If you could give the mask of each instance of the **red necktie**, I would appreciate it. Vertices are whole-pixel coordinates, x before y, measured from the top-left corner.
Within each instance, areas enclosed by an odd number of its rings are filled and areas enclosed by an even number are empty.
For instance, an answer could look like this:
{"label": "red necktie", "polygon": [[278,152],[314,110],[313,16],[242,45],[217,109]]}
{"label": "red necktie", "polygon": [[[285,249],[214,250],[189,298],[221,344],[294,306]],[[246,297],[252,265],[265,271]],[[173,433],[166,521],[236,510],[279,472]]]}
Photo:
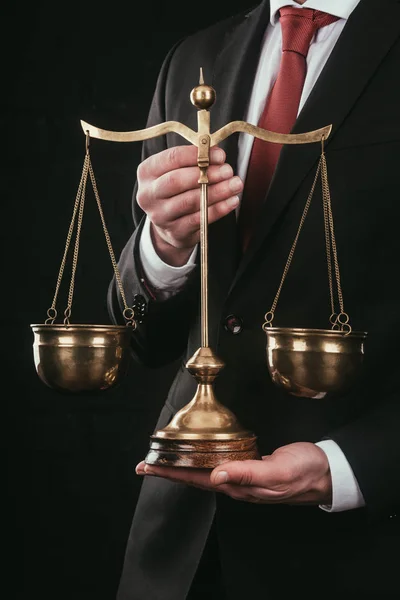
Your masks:
{"label": "red necktie", "polygon": [[[336,21],[337,17],[313,9],[289,7],[284,7],[279,10],[282,35],[282,54],[278,76],[266,103],[258,124],[261,128],[280,133],[290,133],[296,119],[307,70],[306,58],[312,38],[317,30]],[[256,220],[272,179],[282,146],[278,144],[266,142],[255,137],[250,159],[242,199],[238,222],[243,252],[247,248]]]}

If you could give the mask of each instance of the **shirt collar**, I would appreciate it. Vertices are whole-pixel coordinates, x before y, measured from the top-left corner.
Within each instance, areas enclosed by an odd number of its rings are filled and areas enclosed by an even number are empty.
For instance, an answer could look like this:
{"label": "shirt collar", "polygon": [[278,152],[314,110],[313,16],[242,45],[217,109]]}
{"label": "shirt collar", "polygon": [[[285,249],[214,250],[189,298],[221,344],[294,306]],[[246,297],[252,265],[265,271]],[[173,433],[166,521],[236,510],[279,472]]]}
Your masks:
{"label": "shirt collar", "polygon": [[307,0],[301,5],[293,0],[270,0],[270,23],[275,26],[279,19],[278,10],[284,6],[293,6],[299,8],[308,8],[323,11],[343,19],[347,19],[358,4],[360,0]]}

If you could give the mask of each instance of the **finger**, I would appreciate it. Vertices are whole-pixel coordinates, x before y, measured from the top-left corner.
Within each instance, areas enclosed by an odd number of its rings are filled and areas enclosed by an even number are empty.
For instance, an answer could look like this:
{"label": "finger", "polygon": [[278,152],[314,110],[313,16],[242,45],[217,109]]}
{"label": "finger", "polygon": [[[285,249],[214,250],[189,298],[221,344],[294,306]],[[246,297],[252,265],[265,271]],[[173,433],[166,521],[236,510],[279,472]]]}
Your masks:
{"label": "finger", "polygon": [[[185,216],[194,214],[198,212],[198,220],[200,223],[200,189],[188,191],[168,200],[159,200],[153,203],[151,208],[147,209],[152,221],[155,225],[161,224],[164,226],[177,220]],[[243,185],[240,177],[233,177],[231,179],[217,183],[209,187],[208,194],[208,206],[210,207],[225,200],[225,201],[231,198],[241,191]],[[209,218],[212,218],[213,213],[209,211]],[[220,206],[217,212],[224,208]]]}
{"label": "finger", "polygon": [[[278,492],[275,490],[258,487],[235,484],[221,484],[219,485],[214,485],[214,491],[223,493],[236,500],[240,500],[248,502],[269,504],[296,503],[294,498],[287,492]],[[302,500],[306,503],[307,498]]]}
{"label": "finger", "polygon": [[[151,195],[154,200],[162,200],[174,197],[189,190],[199,190],[199,167],[190,167],[182,168],[170,171],[155,179],[151,186]],[[207,173],[209,184],[212,184],[232,178],[233,174],[233,169],[229,164],[225,163],[222,165],[212,165],[208,168]]]}
{"label": "finger", "polygon": [[[258,504],[277,503],[273,499],[270,503],[267,498],[258,493],[258,489],[250,486],[243,486],[232,484],[222,484],[214,488],[215,492],[223,493],[228,496],[235,500],[249,502]],[[257,489],[257,492],[254,490]]]}
{"label": "finger", "polygon": [[[169,172],[180,168],[197,166],[198,150],[196,146],[192,145],[184,145],[170,148],[153,155],[141,162],[137,170],[138,179],[145,179],[150,178],[155,179]],[[220,148],[216,146],[210,149],[210,164],[221,164],[225,162],[226,156],[225,152]]]}
{"label": "finger", "polygon": [[[146,472],[146,465],[145,461],[142,461],[136,466],[135,470],[136,474],[141,475],[147,475],[145,474],[166,478],[171,481],[177,483],[183,483],[182,479],[179,476],[179,469],[176,477],[171,476],[165,477],[165,468],[162,468],[162,472],[158,475],[150,472]],[[192,483],[193,487],[198,487],[199,489],[210,490],[210,485],[208,481],[205,486],[196,481],[196,484]]]}
{"label": "finger", "polygon": [[210,489],[213,487],[210,481],[210,469],[198,469],[179,467],[162,467],[151,465],[144,465],[144,472],[145,474],[169,479],[178,482],[205,488]]}
{"label": "finger", "polygon": [[[184,238],[188,236],[188,234],[199,232],[201,215],[199,210],[198,212],[187,215],[176,221],[174,225],[174,233],[177,238],[181,237]],[[212,224],[229,213],[237,207],[239,203],[239,196],[234,196],[226,200],[221,201],[209,207],[208,214],[208,224]]]}
{"label": "finger", "polygon": [[254,460],[236,461],[228,462],[215,468],[211,474],[211,480],[213,484],[218,485],[225,483],[232,483],[240,485],[255,486],[265,488],[287,488],[287,474],[280,471],[279,466],[276,460],[272,460],[268,455],[259,460]]}
{"label": "finger", "polygon": [[[291,497],[289,490],[279,491],[272,489],[261,487],[230,484],[224,484],[228,487],[224,491],[233,497],[245,499],[246,501],[250,501],[258,503],[265,503],[274,504],[283,503]],[[225,486],[217,486],[221,488]]]}
{"label": "finger", "polygon": [[145,461],[141,461],[136,467],[135,470],[136,474],[140,475],[144,475],[145,473],[145,469],[144,471],[145,465]]}

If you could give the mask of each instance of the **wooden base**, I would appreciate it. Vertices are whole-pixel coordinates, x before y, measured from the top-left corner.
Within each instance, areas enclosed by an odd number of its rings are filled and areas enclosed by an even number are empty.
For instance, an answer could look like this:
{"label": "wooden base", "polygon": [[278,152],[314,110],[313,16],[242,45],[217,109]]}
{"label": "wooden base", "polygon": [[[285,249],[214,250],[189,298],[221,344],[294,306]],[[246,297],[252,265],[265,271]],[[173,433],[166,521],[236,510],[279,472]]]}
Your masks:
{"label": "wooden base", "polygon": [[150,448],[145,460],[146,464],[161,466],[176,467],[199,468],[213,468],[225,462],[239,460],[256,460],[261,458],[257,449],[255,436],[234,440],[174,440],[159,438],[155,436],[151,436]]}

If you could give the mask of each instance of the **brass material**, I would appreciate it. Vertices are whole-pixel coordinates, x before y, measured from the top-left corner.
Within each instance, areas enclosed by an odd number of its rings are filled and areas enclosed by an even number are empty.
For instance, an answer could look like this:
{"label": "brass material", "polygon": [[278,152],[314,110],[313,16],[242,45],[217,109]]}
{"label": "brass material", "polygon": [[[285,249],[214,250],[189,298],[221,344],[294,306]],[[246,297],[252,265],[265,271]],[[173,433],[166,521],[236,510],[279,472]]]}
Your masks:
{"label": "brass material", "polygon": [[82,120],[80,122],[84,132],[88,131],[91,138],[96,138],[102,140],[116,142],[127,142],[142,141],[167,134],[171,132],[175,132],[192,144],[197,146],[198,134],[182,123],[174,121],[170,121],[141,130],[122,132],[117,132],[101,129]]}
{"label": "brass material", "polygon": [[200,110],[208,110],[212,107],[215,102],[216,98],[216,93],[214,88],[203,83],[196,87],[191,91],[190,98],[193,105]]}
{"label": "brass material", "polygon": [[261,458],[257,449],[256,441],[256,437],[248,437],[244,439],[232,440],[225,442],[221,441],[197,440],[194,442],[187,442],[168,440],[162,441],[158,440],[151,436],[150,444],[150,448],[146,457],[146,464],[161,466],[195,468],[212,469],[226,462],[240,460],[257,460]]}
{"label": "brass material", "polygon": [[320,142],[322,137],[326,138],[330,135],[332,127],[331,125],[309,132],[298,134],[282,134],[269,131],[242,121],[233,121],[211,135],[211,146],[217,145],[222,141],[234,133],[247,133],[255,137],[268,142],[280,144],[285,144],[293,145]]}
{"label": "brass material", "polygon": [[243,121],[232,121],[215,132],[210,134],[209,121],[209,110],[216,101],[216,92],[213,87],[204,84],[204,77],[202,68],[200,68],[199,84],[190,92],[190,99],[193,105],[200,110],[199,120],[204,118],[201,113],[208,115],[208,128],[199,127],[197,132],[179,122],[169,121],[145,129],[123,132],[118,132],[101,129],[82,120],[80,121],[83,131],[88,133],[91,137],[107,141],[124,142],[142,141],[167,134],[172,132],[176,133],[200,149],[202,142],[202,135],[206,133],[210,136],[210,147],[215,146],[234,133],[246,133],[268,142],[280,144],[304,144],[320,142],[322,138],[327,139],[331,133],[332,124],[316,130],[299,134],[284,134],[272,132]]}
{"label": "brass material", "polygon": [[158,439],[183,440],[218,440],[225,441],[246,438],[249,433],[238,422],[234,414],[216,399],[212,385],[215,379],[224,366],[223,362],[218,358],[210,348],[200,348],[187,363],[186,367],[199,384],[192,400],[174,416],[171,422],[163,429],[158,431],[154,437]]}
{"label": "brass material", "polygon": [[242,121],[231,122],[212,134],[210,132],[210,110],[216,99],[215,89],[205,84],[202,68],[198,85],[192,90],[190,96],[191,101],[198,110],[198,132],[176,121],[170,121],[137,131],[115,132],[97,128],[81,120],[81,126],[91,137],[109,141],[124,142],[142,141],[172,132],[176,133],[198,148],[199,185],[201,192],[200,215],[201,311],[201,346],[185,366],[198,382],[197,390],[192,400],[180,410],[176,414],[168,425],[154,434],[151,438],[150,450],[146,458],[148,464],[212,468],[222,461],[236,459],[259,458],[256,443],[256,436],[242,427],[232,412],[221,404],[215,397],[213,387],[214,380],[224,365],[209,347],[208,316],[208,185],[207,169],[210,163],[209,159],[210,149],[234,133],[246,133],[268,142],[282,144],[302,144],[319,142],[330,135],[332,127],[329,125],[317,130],[300,134],[282,134],[271,132]]}
{"label": "brass material", "polygon": [[[105,221],[89,152],[90,136],[87,130],[85,142],[85,155],[80,182],[76,196],[71,220],[51,306],[47,309],[47,318],[44,324],[30,325],[34,336],[33,346],[35,367],[40,378],[45,384],[59,391],[72,392],[90,392],[107,389],[114,386],[125,373],[130,353],[129,344],[132,332],[137,326],[132,308],[128,307],[111,241]],[[87,179],[90,178],[115,276],[124,307],[123,316],[126,322],[125,326],[103,325],[71,325],[71,318],[77,266],[80,247],[80,239],[86,196]],[[63,325],[54,324],[58,314],[56,307],[60,288],[74,232],[76,228],[72,260],[72,268],[67,305],[64,311]]]}
{"label": "brass material", "polygon": [[[319,176],[321,176],[324,222],[325,238],[331,308],[331,315],[329,319],[332,325],[332,330],[339,330],[347,334],[351,333],[352,329],[349,323],[349,317],[344,309],[344,305],[334,227],[326,160],[324,149],[324,138],[321,139],[321,155],[311,189],[305,204],[296,235],[289,253],[277,291],[270,310],[266,313],[263,328],[271,327],[274,318],[277,305],[285,279],[286,279],[303,226],[309,210]],[[332,273],[334,270],[339,308],[338,312],[336,312],[335,305],[335,298]]]}
{"label": "brass material", "polygon": [[[324,149],[324,136],[321,141],[321,155],[311,189],[305,205],[297,232],[286,262],[281,280],[270,310],[266,313],[263,328],[267,336],[267,365],[273,381],[288,392],[296,396],[316,398],[322,398],[329,394],[346,390],[354,383],[360,372],[364,356],[364,342],[367,336],[367,332],[352,332],[349,315],[345,312],[333,218],[326,160]],[[319,176],[321,177],[325,238],[331,310],[330,321],[332,330],[316,329],[277,328],[272,326],[279,297],[296,249],[300,234],[308,212]],[[335,278],[338,309],[336,309],[333,273]]]}
{"label": "brass material", "polygon": [[129,361],[129,349],[133,327],[106,325],[69,325],[31,324],[34,335],[34,341],[33,345],[35,366],[40,379],[48,386],[62,392],[71,392],[76,393],[102,391],[115,386],[126,373]]}
{"label": "brass material", "polygon": [[[250,124],[243,121],[233,121],[211,134],[211,140],[210,147],[216,146],[222,141],[234,133],[246,133],[268,142],[280,144],[304,144],[320,142],[323,135],[327,139],[331,132],[332,126],[330,125],[320,129],[309,132],[298,134],[282,134],[269,131]],[[199,146],[199,134],[183,124],[175,121],[169,121],[145,129],[132,131],[120,132],[111,131],[99,128],[81,120],[80,122],[83,130],[89,132],[91,138],[96,138],[101,140],[117,142],[129,142],[142,141],[167,134],[171,132],[176,133],[197,147]]]}
{"label": "brass material", "polygon": [[[208,347],[208,293],[208,236],[207,213],[208,202],[207,199],[207,183],[201,182],[201,201],[200,210],[201,214],[200,233],[201,263],[201,344],[203,348]],[[202,170],[202,176],[206,179],[206,170]]]}
{"label": "brass material", "polygon": [[[331,313],[330,320],[333,330],[339,330],[347,334],[351,334],[352,328],[349,322],[349,317],[344,309],[344,305],[337,249],[335,237],[333,215],[332,211],[326,159],[324,148],[324,139],[322,139],[321,166],[321,176],[325,233],[327,262],[328,266],[328,276],[331,305]],[[335,276],[337,295],[339,309],[336,313],[335,304],[333,278],[333,271]]]}
{"label": "brass material", "polygon": [[175,415],[167,426],[155,432],[151,439],[150,448],[145,460],[146,464],[205,468],[213,468],[225,461],[232,460],[256,459],[260,458],[257,448],[255,434],[242,427],[233,413],[216,399],[213,388],[213,382],[225,365],[208,346],[199,348],[185,366],[195,378],[198,384],[196,392],[192,400],[179,411]]}
{"label": "brass material", "polygon": [[[208,282],[208,184],[207,169],[209,165],[210,141],[210,116],[208,110],[215,101],[215,90],[210,86],[205,86],[202,71],[200,77],[200,85],[192,90],[191,100],[198,109],[198,166],[201,174],[198,181],[201,190],[200,213],[200,244],[201,290],[200,294],[201,308],[201,346],[185,366],[198,382],[196,394],[193,399],[176,414],[168,425],[153,435],[149,453],[145,460],[153,464],[179,466],[190,466],[198,468],[212,468],[241,451],[246,458],[258,458],[255,435],[241,426],[233,413],[216,399],[213,388],[213,381],[224,365],[209,347]],[[189,460],[187,441],[192,443]],[[225,448],[230,443],[234,444],[230,451]]]}
{"label": "brass material", "polygon": [[106,224],[92,165],[89,150],[89,132],[86,132],[85,146],[86,150],[81,177],[74,204],[73,212],[68,232],[65,246],[57,280],[56,287],[51,306],[47,312],[48,317],[46,324],[50,323],[53,324],[57,316],[56,306],[59,292],[74,231],[76,221],[77,221],[75,242],[72,263],[72,270],[68,296],[68,303],[64,313],[64,324],[69,326],[71,314],[75,283],[75,279],[80,245],[80,235],[82,226],[84,209],[86,197],[86,185],[89,174],[92,185],[110,257],[118,287],[120,292],[124,307],[123,315],[128,325],[135,329],[137,324],[134,319],[134,312],[132,308],[128,307],[117,263],[108,230]]}
{"label": "brass material", "polygon": [[288,256],[283,272],[281,280],[270,310],[265,315],[265,322],[263,326],[264,331],[268,327],[272,327],[272,322],[274,318],[277,305],[283,285],[289,270],[291,264],[301,231],[305,221],[313,196],[320,171],[321,167],[319,162],[316,172],[310,192],[308,197],[301,217],[299,226],[293,243]]}
{"label": "brass material", "polygon": [[356,332],[346,335],[339,331],[330,330],[269,327],[265,331],[267,335],[267,341],[266,352],[268,369],[275,384],[295,396],[322,399],[328,394],[333,394],[344,391],[354,384],[362,369],[364,354],[364,342],[367,336],[366,332]]}

